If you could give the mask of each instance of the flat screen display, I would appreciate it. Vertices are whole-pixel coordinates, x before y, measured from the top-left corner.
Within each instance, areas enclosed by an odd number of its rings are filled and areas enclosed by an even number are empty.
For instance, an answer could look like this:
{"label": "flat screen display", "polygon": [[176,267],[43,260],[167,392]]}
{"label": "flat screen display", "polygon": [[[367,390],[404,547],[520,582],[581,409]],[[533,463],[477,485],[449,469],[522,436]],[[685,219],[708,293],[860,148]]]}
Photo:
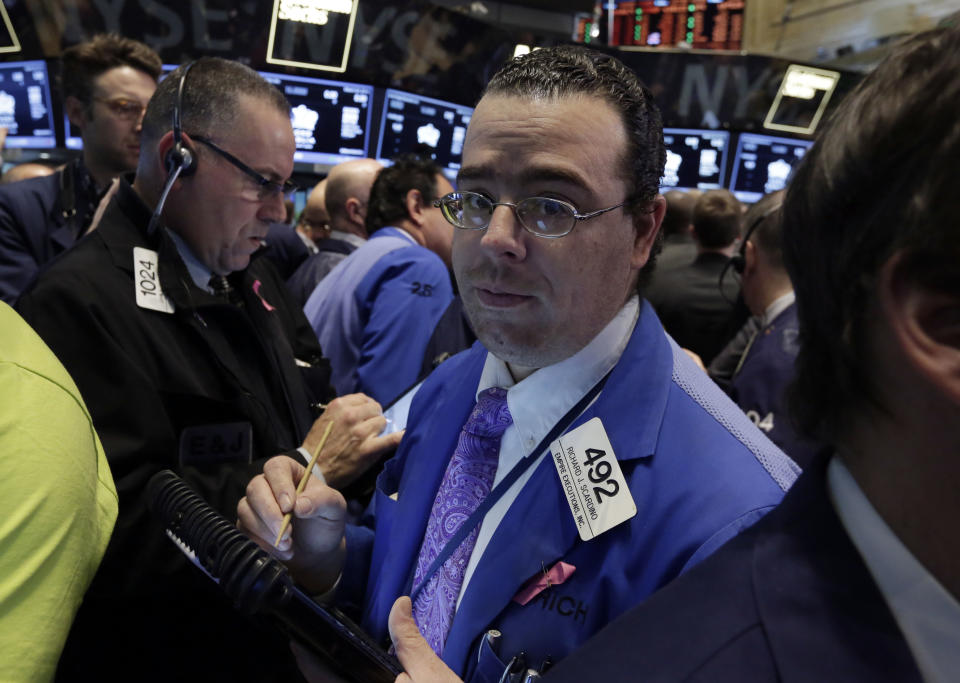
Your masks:
{"label": "flat screen display", "polygon": [[[262,76],[284,93],[291,105],[291,119],[296,141],[295,162],[331,166],[350,159],[367,157],[369,149],[369,136],[374,86],[266,72],[261,72]],[[82,140],[72,129],[65,116],[66,146],[71,149],[82,149]],[[164,75],[177,66],[164,65]]]}
{"label": "flat screen display", "polygon": [[661,186],[662,191],[675,189],[684,191],[692,189],[708,190],[724,187],[727,156],[730,136],[729,132],[698,129],[687,129],[665,128],[663,132],[666,151],[666,164]]}
{"label": "flat screen display", "polygon": [[53,148],[57,145],[53,123],[52,105],[47,68],[43,60],[0,63],[0,126],[7,127],[6,148]]}
{"label": "flat screen display", "polygon": [[326,165],[333,165],[352,159],[363,158],[368,155],[370,128],[374,90],[374,86],[282,74],[260,72],[262,76],[281,90],[286,96],[292,107],[291,119],[296,140],[295,162]]}
{"label": "flat screen display", "polygon": [[387,88],[384,104],[377,150],[377,158],[382,161],[388,161],[392,158],[406,153],[430,151],[434,159],[448,177],[455,178],[461,164],[463,144],[467,128],[474,108]]}
{"label": "flat screen display", "polygon": [[764,195],[785,188],[793,169],[813,143],[807,140],[777,137],[759,134],[743,133],[739,137],[733,165],[730,189],[739,200],[746,203],[754,203]]}

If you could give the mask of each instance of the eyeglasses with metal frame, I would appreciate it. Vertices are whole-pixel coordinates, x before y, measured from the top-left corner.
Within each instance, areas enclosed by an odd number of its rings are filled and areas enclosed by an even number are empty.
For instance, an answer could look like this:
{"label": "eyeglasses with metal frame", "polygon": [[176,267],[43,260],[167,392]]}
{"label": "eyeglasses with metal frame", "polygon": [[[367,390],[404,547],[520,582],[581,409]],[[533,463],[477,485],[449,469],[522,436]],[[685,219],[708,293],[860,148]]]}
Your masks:
{"label": "eyeglasses with metal frame", "polygon": [[591,219],[624,206],[626,202],[587,213],[580,213],[574,205],[562,200],[545,197],[532,197],[515,202],[495,202],[482,194],[466,191],[450,193],[434,201],[433,206],[440,209],[445,219],[455,227],[467,230],[482,230],[488,227],[492,217],[493,210],[499,206],[507,206],[511,208],[522,227],[529,232],[539,237],[548,238],[558,238],[569,234],[580,221]]}
{"label": "eyeglasses with metal frame", "polygon": [[279,193],[286,197],[301,189],[298,185],[290,180],[274,181],[263,176],[233,155],[221,148],[209,139],[202,136],[188,134],[190,138],[204,145],[212,150],[256,182],[258,186],[258,196],[260,200],[265,200]]}

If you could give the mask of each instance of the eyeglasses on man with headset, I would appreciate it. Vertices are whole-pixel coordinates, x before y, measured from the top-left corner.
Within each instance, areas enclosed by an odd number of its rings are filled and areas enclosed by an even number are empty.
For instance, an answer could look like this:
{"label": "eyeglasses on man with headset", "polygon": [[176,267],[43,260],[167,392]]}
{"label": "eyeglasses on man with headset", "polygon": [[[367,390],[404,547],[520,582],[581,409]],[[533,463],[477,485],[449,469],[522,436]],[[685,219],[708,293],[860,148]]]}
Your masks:
{"label": "eyeglasses on man with headset", "polygon": [[270,180],[254,170],[236,157],[220,147],[206,137],[188,134],[190,138],[206,146],[248,176],[258,184],[258,200],[266,200],[278,194],[288,197],[300,189],[298,185],[290,180],[278,181]]}

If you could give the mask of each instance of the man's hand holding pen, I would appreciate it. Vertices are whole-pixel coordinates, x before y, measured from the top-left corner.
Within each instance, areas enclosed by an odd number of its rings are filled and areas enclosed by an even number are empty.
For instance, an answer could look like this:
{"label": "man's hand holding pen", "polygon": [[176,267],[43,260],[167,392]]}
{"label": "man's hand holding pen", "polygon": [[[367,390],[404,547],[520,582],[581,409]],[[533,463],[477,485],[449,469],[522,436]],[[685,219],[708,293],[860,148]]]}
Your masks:
{"label": "man's hand holding pen", "polygon": [[[306,472],[306,464],[285,456],[278,456],[267,461],[262,474],[254,478],[247,486],[246,495],[238,505],[238,526],[259,544],[287,564],[295,580],[308,591],[314,594],[325,593],[333,587],[340,573],[344,556],[344,534],[346,503],[342,495],[316,477],[309,477],[301,495],[296,494],[297,487]],[[282,536],[277,547],[273,545],[286,513],[292,513],[293,520]]]}

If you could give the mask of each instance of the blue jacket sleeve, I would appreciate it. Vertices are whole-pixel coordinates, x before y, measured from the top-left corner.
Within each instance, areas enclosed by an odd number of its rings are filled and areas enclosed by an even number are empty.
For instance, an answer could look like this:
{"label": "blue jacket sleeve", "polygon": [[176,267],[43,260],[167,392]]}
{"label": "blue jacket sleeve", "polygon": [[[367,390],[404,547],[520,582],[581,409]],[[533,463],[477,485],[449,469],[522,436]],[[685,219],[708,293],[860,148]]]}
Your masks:
{"label": "blue jacket sleeve", "polygon": [[357,369],[357,388],[386,405],[417,381],[427,344],[437,323],[453,298],[452,286],[448,269],[436,254],[420,246],[412,246],[391,252],[380,259],[357,288],[363,326],[360,354]]}

